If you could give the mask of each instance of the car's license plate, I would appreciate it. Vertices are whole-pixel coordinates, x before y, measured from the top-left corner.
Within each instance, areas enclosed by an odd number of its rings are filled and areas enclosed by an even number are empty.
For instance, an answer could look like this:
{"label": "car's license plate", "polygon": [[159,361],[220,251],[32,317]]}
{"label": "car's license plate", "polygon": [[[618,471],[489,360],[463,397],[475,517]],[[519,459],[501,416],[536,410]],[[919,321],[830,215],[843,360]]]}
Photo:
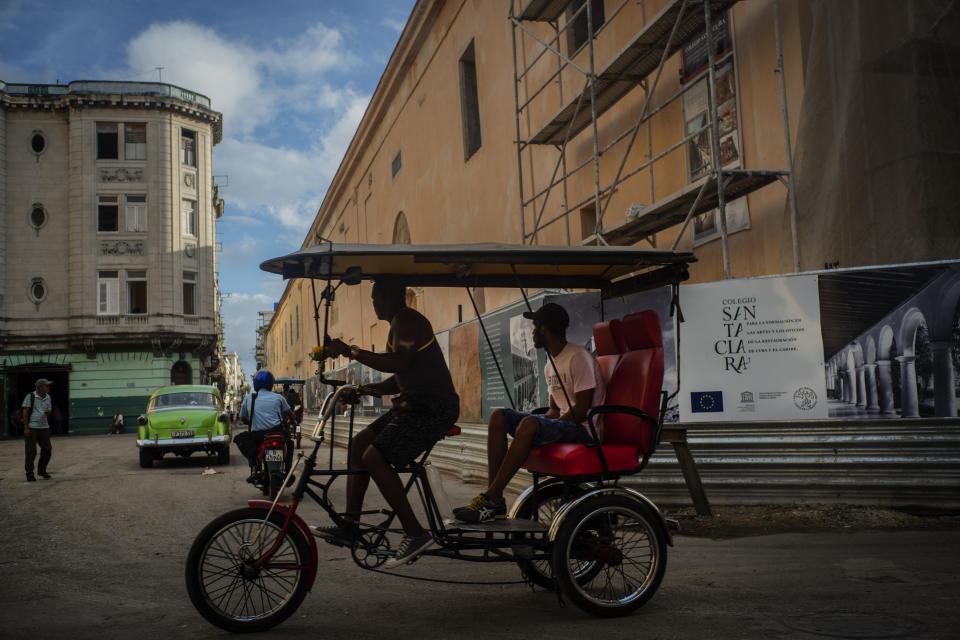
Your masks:
{"label": "car's license plate", "polygon": [[172,432],[172,438],[179,438],[194,437],[194,430],[176,430]]}
{"label": "car's license plate", "polygon": [[265,460],[269,462],[270,461],[276,461],[278,462],[283,460],[283,454],[282,450],[276,449],[270,449],[265,451]]}

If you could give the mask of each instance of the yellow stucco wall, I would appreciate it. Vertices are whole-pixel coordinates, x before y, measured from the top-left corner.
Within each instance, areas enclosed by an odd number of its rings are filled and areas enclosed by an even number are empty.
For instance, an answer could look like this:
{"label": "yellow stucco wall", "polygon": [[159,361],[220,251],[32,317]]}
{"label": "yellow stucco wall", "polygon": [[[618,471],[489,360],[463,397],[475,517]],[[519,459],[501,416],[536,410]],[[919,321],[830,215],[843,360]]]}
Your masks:
{"label": "yellow stucco wall", "polygon": [[[305,230],[305,246],[314,244],[316,233],[337,242],[390,243],[394,238],[398,218],[402,212],[413,244],[497,241],[519,243],[521,239],[519,176],[517,162],[513,51],[508,0],[420,0],[310,230]],[[733,19],[743,167],[754,169],[785,169],[783,125],[776,65],[772,0],[753,0],[735,5]],[[729,236],[733,277],[792,271],[792,259],[781,252],[786,225],[786,188],[776,183],[749,195],[750,229]],[[313,368],[306,355],[316,342],[309,281],[291,281],[283,295],[268,334],[271,357],[267,365],[278,375],[312,375]],[[653,166],[653,194],[647,170],[617,187],[603,226],[621,221],[628,205],[653,203],[687,185],[685,151],[682,147]],[[375,319],[370,302],[370,284],[339,288],[330,335],[370,348],[383,349],[388,325]],[[803,88],[804,2],[783,1],[781,15],[789,114],[794,135]],[[595,57],[599,69],[668,1],[626,2],[619,14],[612,16],[623,0],[605,0],[605,12],[612,18],[596,40]],[[469,160],[464,160],[459,71],[459,60],[472,41],[475,49],[482,145]],[[412,302],[440,331],[474,316],[470,301],[463,290],[411,291]],[[521,137],[531,134],[584,84],[583,75],[570,68],[562,74],[563,89],[554,86],[540,94],[520,121]],[[636,87],[597,121],[601,148],[635,123],[646,96]],[[683,138],[682,104],[677,100],[649,121],[650,149],[655,156]],[[523,155],[525,194],[544,187],[553,170],[557,151],[541,147]],[[720,243],[717,239],[695,249],[699,261],[692,269],[692,282],[723,278]],[[576,244],[584,237],[578,211],[540,232],[537,244]],[[680,90],[678,54],[669,59],[650,102],[651,111]],[[589,197],[594,191],[593,166],[589,164],[566,183],[570,203]],[[522,101],[556,69],[556,57],[546,56],[530,72],[520,89]],[[569,142],[568,165],[591,158],[594,146],[590,127]],[[622,141],[600,159],[600,185],[612,183],[626,146]],[[480,291],[481,311],[492,310],[519,297],[515,290]],[[643,126],[629,161],[635,165],[646,157],[648,130]],[[672,227],[656,235],[656,246],[669,249],[680,229]],[[543,218],[549,219],[561,211],[561,190],[554,189]],[[535,56],[532,39],[522,38],[521,55]],[[552,38],[550,25],[528,24],[532,31]],[[682,235],[678,250],[691,250],[690,230]],[[391,164],[399,151],[403,167],[393,177]],[[532,229],[535,213],[528,207],[525,224]],[[585,65],[586,47],[573,60]],[[296,339],[296,314],[300,319],[300,334]]]}

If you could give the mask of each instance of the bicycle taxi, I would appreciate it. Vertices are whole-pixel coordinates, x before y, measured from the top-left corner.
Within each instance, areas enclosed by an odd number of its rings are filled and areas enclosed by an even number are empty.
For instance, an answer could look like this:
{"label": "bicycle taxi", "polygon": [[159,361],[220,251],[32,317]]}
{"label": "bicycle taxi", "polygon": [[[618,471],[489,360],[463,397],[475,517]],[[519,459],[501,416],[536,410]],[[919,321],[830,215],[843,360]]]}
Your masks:
{"label": "bicycle taxi", "polygon": [[[400,471],[407,494],[415,490],[437,546],[423,554],[464,561],[516,563],[524,581],[555,592],[591,614],[607,617],[629,614],[653,597],[665,573],[671,526],[654,503],[642,494],[621,484],[619,479],[642,471],[659,440],[668,394],[661,389],[664,369],[661,330],[657,312],[648,310],[595,324],[593,341],[608,385],[605,404],[591,409],[588,418],[594,438],[593,444],[557,444],[534,448],[523,467],[532,474],[533,482],[514,502],[506,519],[471,525],[444,518],[430,482],[429,450]],[[454,245],[339,245],[326,242],[261,264],[261,269],[291,278],[311,278],[318,343],[325,344],[329,310],[339,287],[382,276],[400,277],[410,287],[464,287],[472,300],[474,287],[518,287],[530,309],[526,289],[598,289],[603,300],[661,286],[671,286],[676,310],[678,284],[687,278],[687,264],[697,259],[691,254],[663,250],[604,246],[557,247],[492,244]],[[233,632],[262,631],[282,622],[297,609],[314,584],[319,570],[316,540],[296,509],[307,496],[318,503],[335,524],[343,524],[343,515],[334,506],[329,491],[336,479],[363,471],[335,467],[332,442],[326,469],[319,460],[328,429],[336,429],[338,400],[347,388],[363,393],[363,388],[324,378],[322,359],[319,368],[320,381],[335,388],[324,400],[316,426],[303,435],[315,444],[308,456],[301,454],[284,483],[292,486],[290,502],[250,500],[247,507],[218,516],[197,535],[188,555],[185,578],[193,606],[212,624]],[[363,511],[362,536],[349,550],[355,563],[364,569],[378,572],[402,534],[389,509]],[[600,415],[605,420],[603,441],[598,443],[594,423]],[[492,356],[496,358],[481,317],[476,315]],[[456,437],[461,429],[452,424],[445,437]],[[346,425],[353,437],[352,407]],[[325,281],[317,304],[317,281]],[[325,320],[321,339],[320,306]]]}

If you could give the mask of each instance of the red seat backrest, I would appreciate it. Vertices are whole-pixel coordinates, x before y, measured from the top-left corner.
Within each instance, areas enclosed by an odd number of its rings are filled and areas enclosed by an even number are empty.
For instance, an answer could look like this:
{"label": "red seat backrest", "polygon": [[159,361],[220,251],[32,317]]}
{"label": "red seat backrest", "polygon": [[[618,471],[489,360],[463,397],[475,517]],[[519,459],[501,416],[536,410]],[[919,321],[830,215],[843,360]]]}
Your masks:
{"label": "red seat backrest", "polygon": [[594,340],[594,346],[597,353],[597,358],[605,382],[609,382],[613,372],[620,359],[621,355],[626,349],[626,344],[622,323],[618,318],[608,321],[595,324],[593,328]]}
{"label": "red seat backrest", "polygon": [[[626,316],[621,321],[625,348],[608,381],[605,405],[625,405],[637,408],[656,418],[658,414],[664,372],[662,338],[659,319],[655,311],[648,310]],[[633,446],[644,455],[653,450],[656,425],[650,421],[623,414],[610,413],[604,416],[604,444],[627,445]]]}

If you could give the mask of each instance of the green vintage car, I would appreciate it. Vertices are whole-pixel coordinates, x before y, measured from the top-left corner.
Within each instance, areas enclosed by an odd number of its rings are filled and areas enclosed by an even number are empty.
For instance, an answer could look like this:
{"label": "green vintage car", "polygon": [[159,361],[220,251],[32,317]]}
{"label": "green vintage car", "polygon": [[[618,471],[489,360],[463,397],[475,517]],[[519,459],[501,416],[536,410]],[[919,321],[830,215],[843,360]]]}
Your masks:
{"label": "green vintage car", "polygon": [[231,426],[219,391],[215,386],[201,385],[177,385],[158,389],[151,396],[145,414],[137,418],[138,432],[137,445],[139,449],[140,466],[149,468],[167,452],[186,457],[197,450],[216,456],[219,464],[229,464],[230,454]]}

